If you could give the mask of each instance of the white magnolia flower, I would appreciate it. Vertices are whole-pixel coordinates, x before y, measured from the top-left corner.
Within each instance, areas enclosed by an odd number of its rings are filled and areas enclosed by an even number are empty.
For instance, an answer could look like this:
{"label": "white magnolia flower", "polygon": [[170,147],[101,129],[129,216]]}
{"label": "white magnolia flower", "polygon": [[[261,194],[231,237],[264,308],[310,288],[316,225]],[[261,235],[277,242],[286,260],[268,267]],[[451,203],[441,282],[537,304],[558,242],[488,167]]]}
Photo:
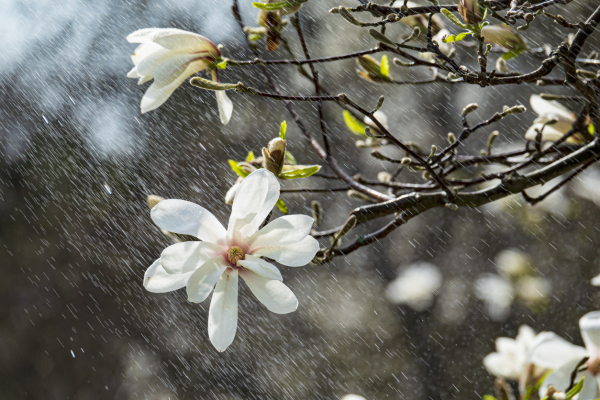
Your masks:
{"label": "white magnolia flower", "polygon": [[[209,68],[214,81],[218,82],[218,75],[214,63],[221,59],[221,52],[210,40],[200,35],[182,30],[170,28],[149,28],[136,31],[127,36],[127,40],[131,43],[140,43],[132,55],[132,59],[134,66],[127,76],[131,78],[137,78],[140,85],[154,78],[153,83],[143,96],[141,103],[141,112],[145,113],[161,106],[182,83],[193,74],[203,71]],[[215,91],[222,124],[228,124],[234,107],[224,91]]]}
{"label": "white magnolia flower", "polygon": [[174,244],[163,251],[159,260],[155,261],[146,272],[143,284],[149,292],[163,293],[187,287],[188,301],[198,303],[203,302],[214,289],[209,311],[208,326],[210,340],[217,350],[223,351],[231,344],[236,334],[237,320],[238,277],[242,277],[255,296],[273,313],[283,314],[295,311],[298,305],[297,299],[288,287],[282,283],[282,276],[276,267],[262,258],[267,257],[287,266],[303,266],[312,260],[319,248],[319,243],[309,234],[314,219],[304,215],[292,215],[278,218],[259,230],[261,224],[269,214],[279,198],[280,186],[274,175],[265,169],[259,169],[243,180],[237,191],[227,229],[207,210],[196,204],[181,200],[164,200],[152,209],[151,216],[156,225],[170,232],[198,237],[202,241],[190,241]]}
{"label": "white magnolia flower", "polygon": [[[388,120],[387,115],[383,112],[381,110],[377,110],[373,115],[377,121],[379,121],[381,124],[385,129],[389,129]],[[372,119],[366,116],[363,121],[366,124],[370,127],[378,131],[378,127],[377,126]]]}
{"label": "white magnolia flower", "polygon": [[483,364],[490,373],[495,376],[517,381],[527,372],[528,362],[528,351],[535,338],[536,334],[534,330],[527,325],[523,325],[519,328],[519,332],[515,339],[503,337],[497,338],[495,342],[496,348],[496,352],[488,354],[483,360]]}
{"label": "white magnolia flower", "polygon": [[485,302],[486,310],[486,314],[492,319],[496,321],[503,321],[507,316],[514,298],[514,289],[511,281],[504,277],[493,274],[484,274],[477,279],[475,290],[475,294],[477,298]]}
{"label": "white magnolia flower", "polygon": [[599,383],[600,363],[600,310],[584,315],[579,322],[581,334],[586,348],[574,345],[552,332],[543,332],[538,335],[532,344],[529,351],[529,359],[537,366],[553,370],[543,383],[540,389],[540,399],[545,396],[550,385],[554,386],[559,391],[565,392],[571,381],[571,374],[584,357],[589,357],[585,371],[578,373],[576,380],[579,381],[583,376],[585,379],[582,390],[577,396],[577,400],[592,400],[600,397]]}
{"label": "white magnolia flower", "polygon": [[421,262],[412,265],[405,269],[401,270],[399,276],[389,284],[386,290],[386,296],[391,303],[400,304],[407,304],[416,311],[420,312],[429,308],[433,303],[437,291],[443,283],[442,275],[437,267],[429,263]]}
{"label": "white magnolia flower", "polygon": [[[555,101],[550,101],[542,99],[539,95],[532,95],[530,99],[530,103],[533,110],[539,116],[534,121],[533,125],[528,129],[525,135],[525,140],[535,140],[537,135],[536,129],[540,130],[544,127],[542,134],[542,141],[555,141],[559,139],[571,130],[574,122],[576,122],[576,115],[567,109],[561,104]],[[569,140],[571,142],[577,142],[576,136],[572,136]],[[543,125],[554,119],[556,123],[549,125]]]}

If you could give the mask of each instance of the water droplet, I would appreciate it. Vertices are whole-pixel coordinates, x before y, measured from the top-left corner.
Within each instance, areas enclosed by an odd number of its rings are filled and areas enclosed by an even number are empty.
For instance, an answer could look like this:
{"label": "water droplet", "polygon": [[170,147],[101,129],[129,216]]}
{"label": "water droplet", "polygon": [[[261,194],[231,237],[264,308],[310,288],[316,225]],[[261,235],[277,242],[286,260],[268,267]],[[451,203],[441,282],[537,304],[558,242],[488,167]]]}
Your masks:
{"label": "water droplet", "polygon": [[42,115],[42,117],[46,124],[49,124],[49,120],[47,119],[45,115]]}
{"label": "water droplet", "polygon": [[72,349],[71,351],[72,357],[75,358],[75,355]]}
{"label": "water droplet", "polygon": [[104,183],[104,187],[107,192],[109,195],[112,194],[112,188],[107,184],[109,183]]}

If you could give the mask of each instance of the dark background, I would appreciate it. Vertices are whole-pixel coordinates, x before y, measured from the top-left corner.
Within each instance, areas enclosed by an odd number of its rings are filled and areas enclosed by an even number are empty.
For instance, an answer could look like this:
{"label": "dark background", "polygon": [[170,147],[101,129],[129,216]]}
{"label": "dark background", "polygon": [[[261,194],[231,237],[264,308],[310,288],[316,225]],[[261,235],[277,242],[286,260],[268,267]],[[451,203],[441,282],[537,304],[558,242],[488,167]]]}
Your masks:
{"label": "dark background", "polygon": [[[280,122],[287,118],[289,147],[300,163],[318,163],[280,103],[231,94],[235,109],[230,125],[219,125],[214,94],[182,85],[161,109],[140,116],[139,103],[145,89],[126,77],[134,47],[125,41],[126,34],[145,27],[176,27],[201,33],[224,45],[224,55],[236,59],[251,59],[225,0],[65,1],[38,0],[25,2],[3,0],[0,16],[0,261],[0,398],[10,399],[335,399],[352,392],[373,399],[477,398],[492,391],[493,379],[480,364],[498,336],[514,336],[521,323],[555,333],[581,344],[577,322],[583,314],[598,307],[598,289],[588,283],[600,270],[596,170],[536,207],[489,207],[478,210],[435,210],[416,218],[381,242],[326,265],[282,269],[285,281],[301,301],[297,313],[272,315],[241,286],[238,336],[226,353],[218,353],[208,342],[206,324],[209,303],[188,304],[184,291],[162,295],[145,292],[141,282],[145,270],[169,243],[150,221],[147,194],[197,201],[225,222],[230,211],[222,199],[235,178],[225,160],[244,158],[249,149],[256,152],[277,134]],[[569,91],[528,85],[482,89],[458,85],[406,86],[371,85],[355,77],[353,60],[319,65],[325,87],[335,93],[343,91],[369,109],[381,94],[387,95],[384,107],[394,135],[424,145],[443,144],[447,133],[460,131],[460,110],[470,102],[481,105],[472,120],[486,119],[504,105],[527,104],[532,93]],[[472,292],[481,273],[495,273],[494,257],[505,248],[517,248],[531,256],[537,273],[553,282],[546,309],[535,312],[517,299],[505,321],[492,321]],[[403,266],[422,260],[438,265],[446,281],[465,286],[454,314],[440,297],[430,310],[420,313],[388,303],[384,296],[385,287]],[[375,45],[367,33],[326,12],[340,2],[311,0],[303,9],[305,28],[313,56],[340,54]],[[356,147],[335,105],[325,105],[326,121],[334,142],[334,154],[351,174],[359,171],[372,179],[387,166]],[[339,225],[359,203],[340,192],[322,195],[284,195],[291,213],[308,213],[311,199],[319,199],[325,207],[324,229]],[[479,152],[493,128],[501,131],[498,147],[522,144],[522,136],[535,116],[531,110],[472,137],[470,151]],[[564,36],[548,18],[539,18],[525,34],[532,48],[547,42],[555,47]],[[272,70],[285,93],[311,93],[312,84],[297,75],[293,66]],[[257,67],[227,69],[222,80],[266,88]],[[591,11],[597,1],[575,1],[559,12],[572,20]],[[521,72],[531,70],[540,59],[526,54],[510,65]],[[314,133],[317,129],[316,112],[311,104],[297,105]],[[404,80],[427,76],[428,72],[391,67],[393,75]],[[246,23],[254,24],[256,10],[242,0]],[[297,54],[301,52],[292,29],[285,32]],[[409,31],[398,24],[388,31],[398,35]],[[598,48],[598,33],[583,52]],[[463,50],[458,50],[462,63],[473,61]],[[287,58],[282,50],[271,57]],[[318,186],[325,182],[314,180],[307,184]]]}

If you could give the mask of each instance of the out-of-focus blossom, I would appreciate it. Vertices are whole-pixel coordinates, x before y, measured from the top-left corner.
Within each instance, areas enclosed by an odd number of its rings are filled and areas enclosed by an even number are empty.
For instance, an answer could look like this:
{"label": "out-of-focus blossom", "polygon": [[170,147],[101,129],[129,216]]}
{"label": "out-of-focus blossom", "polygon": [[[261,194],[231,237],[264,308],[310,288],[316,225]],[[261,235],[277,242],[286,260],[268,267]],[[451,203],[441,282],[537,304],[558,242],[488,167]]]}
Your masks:
{"label": "out-of-focus blossom", "polygon": [[146,272],[143,284],[149,292],[163,293],[187,287],[188,300],[197,303],[204,301],[214,289],[209,311],[208,326],[210,340],[217,350],[223,351],[232,343],[237,329],[238,297],[238,277],[242,277],[257,299],[274,313],[285,314],[296,310],[299,301],[287,286],[282,283],[282,277],[278,269],[262,258],[269,258],[288,266],[302,266],[312,260],[319,248],[319,243],[309,234],[314,219],[303,215],[283,216],[258,229],[269,214],[279,198],[280,187],[276,177],[264,168],[254,172],[244,179],[237,190],[227,230],[209,211],[196,204],[181,200],[163,200],[152,209],[151,216],[156,225],[169,232],[196,237],[202,241],[189,241],[172,245],[163,251],[160,258],[154,262]]}
{"label": "out-of-focus blossom", "polygon": [[[450,57],[454,50],[454,46],[450,43],[446,43],[442,40],[451,33],[447,29],[442,29],[431,39],[438,44],[438,49],[445,55]],[[426,61],[430,62],[434,62],[437,54],[430,52],[426,52],[424,53],[419,53],[419,56]]]}
{"label": "out-of-focus blossom", "polygon": [[542,332],[536,337],[529,350],[529,358],[531,362],[540,367],[552,370],[550,374],[544,381],[539,392],[540,398],[544,398],[551,384],[557,391],[566,392],[571,382],[571,374],[584,357],[589,357],[586,364],[587,368],[577,374],[576,382],[585,377],[582,390],[577,396],[577,400],[592,400],[600,397],[599,382],[597,378],[600,368],[600,312],[596,311],[584,315],[579,322],[581,335],[586,348],[574,345],[552,332]]}
{"label": "out-of-focus blossom", "polygon": [[[377,121],[379,121],[381,124],[385,129],[389,129],[388,120],[388,119],[385,113],[380,110],[377,110],[373,115]],[[364,118],[364,123],[377,131],[379,131],[379,129],[372,119],[367,116],[365,117]]]}
{"label": "out-of-focus blossom", "polygon": [[348,394],[341,398],[343,399],[340,400],[365,400],[367,399],[362,396],[354,394]]}
{"label": "out-of-focus blossom", "polygon": [[478,278],[475,288],[475,293],[476,297],[484,302],[486,307],[486,314],[492,319],[498,321],[504,321],[508,315],[511,305],[514,300],[514,289],[510,280],[501,276],[493,274],[484,274]]}
{"label": "out-of-focus blossom", "polygon": [[[421,36],[419,37],[424,38],[427,32],[428,22],[428,14],[417,14],[401,18],[399,22],[412,28],[419,28]],[[444,23],[442,18],[438,14],[434,14],[432,21],[432,34],[435,35],[442,29],[444,28]],[[422,5],[409,1],[408,0],[407,5],[408,8],[412,8],[421,6]],[[404,0],[394,2],[393,7],[401,8],[404,4]]]}
{"label": "out-of-focus blossom", "polygon": [[468,24],[476,24],[482,22],[482,8],[480,5],[478,0],[459,0],[458,7],[459,12],[464,21]]}
{"label": "out-of-focus blossom", "polygon": [[526,303],[530,308],[534,309],[545,304],[548,300],[548,296],[550,295],[552,287],[551,281],[543,277],[525,276],[526,277],[521,277],[517,283],[517,290],[519,298],[526,302]]}
{"label": "out-of-focus blossom", "polygon": [[483,360],[483,364],[490,374],[515,381],[519,381],[522,376],[527,372],[528,362],[528,351],[535,338],[536,334],[534,330],[527,325],[523,325],[519,328],[519,332],[515,339],[500,337],[495,340],[496,351],[487,355]]}
{"label": "out-of-focus blossom", "polygon": [[443,322],[449,324],[458,324],[464,319],[468,311],[468,306],[469,298],[467,294],[468,290],[468,284],[461,278],[452,278],[454,279],[445,280],[438,298],[439,311],[437,317]]}
{"label": "out-of-focus blossom", "polygon": [[484,38],[484,42],[498,45],[510,51],[518,51],[525,50],[527,46],[520,34],[513,28],[507,25],[488,25],[481,29],[481,34]]}
{"label": "out-of-focus blossom", "polygon": [[[183,82],[193,74],[209,69],[213,80],[219,82],[216,65],[221,59],[221,53],[218,47],[208,39],[200,35],[179,29],[167,28],[149,28],[136,31],[127,36],[127,40],[131,43],[140,43],[132,55],[132,59],[134,66],[127,76],[131,78],[137,78],[140,85],[150,80],[155,79],[144,95],[141,102],[141,112],[145,113],[160,107]],[[226,125],[231,117],[234,107],[224,91],[215,91],[221,122]]]}
{"label": "out-of-focus blossom", "polygon": [[407,304],[416,311],[420,312],[429,308],[433,303],[437,291],[441,286],[443,281],[442,274],[436,266],[424,262],[420,262],[401,270],[398,277],[388,285],[386,292],[386,296],[390,302],[397,304]]}
{"label": "out-of-focus blossom", "polygon": [[496,266],[499,272],[511,278],[517,278],[532,272],[531,261],[528,255],[516,249],[507,249],[502,251],[496,256],[495,261]]}
{"label": "out-of-focus blossom", "polygon": [[[525,140],[535,140],[537,136],[537,130],[542,130],[542,141],[555,141],[559,139],[572,129],[573,124],[576,122],[576,115],[567,109],[561,104],[555,101],[545,100],[538,95],[532,95],[530,99],[530,103],[533,110],[539,116],[534,121],[533,125],[528,129],[525,135]],[[577,135],[572,135],[567,142],[576,143],[581,143],[581,138]],[[544,125],[553,120],[557,121],[554,124]]]}

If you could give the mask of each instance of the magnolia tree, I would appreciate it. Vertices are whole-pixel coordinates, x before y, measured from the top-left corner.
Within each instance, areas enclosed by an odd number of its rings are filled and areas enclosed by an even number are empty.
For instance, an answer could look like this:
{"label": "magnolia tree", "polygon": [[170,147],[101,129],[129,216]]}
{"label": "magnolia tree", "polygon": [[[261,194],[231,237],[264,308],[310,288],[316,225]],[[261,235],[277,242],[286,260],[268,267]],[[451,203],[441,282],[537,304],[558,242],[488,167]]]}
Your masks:
{"label": "magnolia tree", "polygon": [[[228,160],[238,179],[223,197],[232,209],[227,229],[204,207],[185,201],[149,196],[152,221],[174,241],[148,269],[142,282],[148,291],[161,293],[186,288],[189,301],[199,303],[213,293],[209,311],[208,335],[215,348],[222,352],[233,343],[237,327],[239,277],[271,312],[283,314],[295,311],[299,301],[283,281],[276,263],[291,267],[326,263],[370,245],[385,245],[384,237],[424,212],[440,207],[452,212],[460,207],[472,209],[516,194],[532,206],[545,200],[600,158],[600,145],[594,127],[600,125],[598,60],[595,53],[582,54],[583,47],[600,22],[600,6],[582,20],[570,21],[556,13],[571,0],[522,1],[518,0],[462,0],[457,4],[439,5],[437,0],[421,6],[405,0],[382,4],[361,0],[353,7],[337,6],[328,11],[339,18],[341,31],[367,29],[376,46],[359,51],[313,59],[302,29],[307,0],[256,2],[259,27],[247,25],[240,12],[237,0],[233,0],[232,13],[254,57],[247,60],[229,59],[224,49],[202,35],[177,29],[146,28],[128,35],[130,43],[139,43],[132,57],[134,67],[127,75],[142,84],[154,80],[141,99],[142,114],[159,108],[191,75],[190,84],[214,92],[222,124],[230,122],[234,105],[225,92],[234,91],[260,101],[282,101],[304,137],[286,138],[287,123],[282,120],[279,134],[266,144],[258,158],[251,151],[245,161]],[[366,85],[436,84],[494,86],[527,84],[531,91],[530,106],[538,115],[523,132],[521,146],[505,152],[493,147],[499,131],[492,131],[483,150],[469,155],[465,146],[472,135],[527,110],[523,105],[503,106],[485,120],[477,120],[470,114],[479,107],[474,103],[462,109],[460,133],[426,149],[418,143],[401,141],[381,110],[385,97],[370,105],[349,93],[333,93],[319,77],[320,66],[348,58],[356,60],[356,72]],[[524,325],[515,339],[497,338],[497,351],[486,357],[483,364],[497,379],[494,396],[499,400],[516,398],[593,399],[600,397],[600,314],[592,311],[579,321],[586,348],[575,346],[551,332],[538,333]],[[496,260],[505,277],[484,277],[478,282],[480,297],[488,301],[489,316],[501,315],[516,293],[548,291],[545,283],[524,276],[528,263],[526,256],[510,249]],[[324,101],[339,106],[348,129],[359,136],[355,149],[393,166],[392,172],[380,172],[374,180],[362,174],[352,175],[336,159],[323,111]],[[322,204],[312,201],[312,216],[296,215],[273,216],[289,212],[279,193],[343,191],[365,204],[339,219],[338,227],[321,227]],[[408,304],[418,311],[426,310],[443,281],[440,273],[433,264],[419,263],[405,270],[388,288],[388,301]],[[284,93],[277,84],[277,66],[296,65],[300,74],[312,82],[314,93]],[[529,26],[536,18],[563,31],[563,41],[556,46],[530,47],[528,43]],[[218,70],[257,66],[265,79],[265,87],[251,87],[243,83],[220,82]],[[287,140],[305,140],[322,161],[320,165],[301,165],[286,148]],[[429,79],[405,81],[395,79],[390,67],[428,71]],[[317,179],[323,188],[280,189],[280,182],[293,179]],[[513,70],[510,62],[517,57],[530,57],[536,64],[527,71]],[[411,27],[413,32],[399,39],[385,32],[392,23]],[[287,31],[295,31],[304,54],[296,58],[287,40]],[[369,226],[375,220],[385,220],[385,226],[357,236],[352,232],[357,225]],[[569,95],[533,94],[536,86],[565,88]],[[295,107],[298,102],[316,102],[315,115],[301,115]],[[534,197],[528,189],[552,180],[556,183]],[[318,120],[320,132],[310,132],[306,120]],[[488,173],[473,175],[472,166],[486,166]],[[389,149],[401,150],[403,157],[390,156]],[[512,388],[506,381],[518,381],[518,395]],[[469,55],[475,56],[476,62],[468,63]]]}

